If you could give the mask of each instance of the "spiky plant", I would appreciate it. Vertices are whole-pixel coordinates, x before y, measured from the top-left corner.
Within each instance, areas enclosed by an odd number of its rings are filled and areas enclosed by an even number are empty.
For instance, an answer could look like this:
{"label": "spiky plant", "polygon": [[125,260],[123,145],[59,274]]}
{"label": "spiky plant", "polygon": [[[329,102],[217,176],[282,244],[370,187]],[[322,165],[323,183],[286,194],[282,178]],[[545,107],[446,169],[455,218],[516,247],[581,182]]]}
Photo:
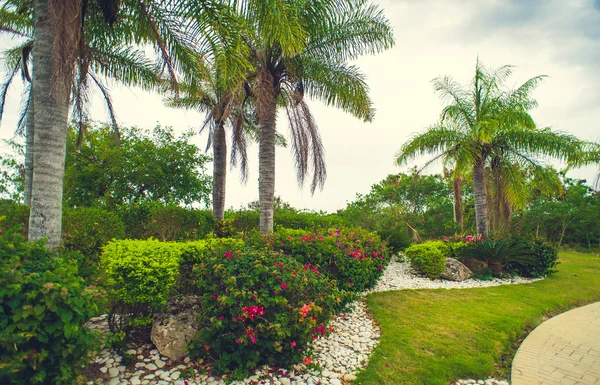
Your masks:
{"label": "spiky plant", "polygon": [[567,161],[580,156],[583,142],[571,135],[552,131],[548,128],[538,129],[528,112],[538,104],[530,95],[545,76],[538,76],[530,79],[514,90],[504,90],[504,83],[512,72],[512,66],[503,66],[493,71],[487,69],[477,60],[474,78],[469,88],[465,89],[450,77],[437,78],[433,81],[436,92],[449,103],[442,111],[439,123],[412,138],[402,146],[396,157],[397,164],[401,165],[421,155],[435,155],[426,165],[438,160],[453,167],[455,177],[467,176],[472,179],[477,232],[484,236],[488,236],[489,210],[489,190],[487,185],[490,178],[495,182],[497,196],[497,204],[504,208],[506,217],[510,212],[510,207],[520,204],[529,195],[524,180],[528,173],[547,180],[549,184],[554,184],[556,180],[537,157],[544,156]]}
{"label": "spiky plant", "polygon": [[481,241],[472,242],[465,248],[461,249],[460,254],[462,258],[470,258],[482,261],[487,262],[489,267],[497,277],[501,277],[503,272],[503,266],[509,263],[516,263],[525,266],[529,266],[535,263],[535,256],[532,255],[530,247],[521,242],[507,238],[500,239],[488,239]]}

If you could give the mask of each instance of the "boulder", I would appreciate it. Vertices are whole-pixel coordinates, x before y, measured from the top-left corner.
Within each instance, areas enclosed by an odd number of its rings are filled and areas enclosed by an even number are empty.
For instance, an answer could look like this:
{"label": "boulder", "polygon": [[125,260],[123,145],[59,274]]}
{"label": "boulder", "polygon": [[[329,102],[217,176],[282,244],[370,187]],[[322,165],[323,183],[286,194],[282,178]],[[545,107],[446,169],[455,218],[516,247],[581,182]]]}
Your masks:
{"label": "boulder", "polygon": [[451,258],[446,258],[446,265],[444,273],[440,276],[443,278],[452,281],[463,281],[471,277],[473,273],[469,268],[459,261],[455,259]]}
{"label": "boulder", "polygon": [[463,258],[462,263],[475,273],[481,272],[482,271],[488,268],[488,264],[486,262],[475,259],[470,258],[468,259],[464,259]]}
{"label": "boulder", "polygon": [[165,356],[174,361],[180,360],[186,354],[186,346],[193,338],[198,331],[195,322],[195,314],[186,312],[177,314],[162,314],[154,317],[151,332],[151,340],[159,351],[161,355]]}

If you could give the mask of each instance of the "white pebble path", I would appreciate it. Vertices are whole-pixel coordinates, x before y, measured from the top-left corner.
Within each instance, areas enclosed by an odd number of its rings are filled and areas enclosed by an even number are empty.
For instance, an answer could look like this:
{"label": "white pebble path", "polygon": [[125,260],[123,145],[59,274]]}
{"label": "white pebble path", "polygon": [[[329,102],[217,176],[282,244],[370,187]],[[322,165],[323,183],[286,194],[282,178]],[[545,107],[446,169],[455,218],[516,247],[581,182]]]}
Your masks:
{"label": "white pebble path", "polygon": [[[368,313],[363,299],[349,305],[348,311],[337,315],[329,324],[335,329],[329,336],[319,338],[314,342],[312,356],[322,369],[318,371],[312,370],[302,365],[297,365],[291,370],[273,371],[267,367],[257,370],[255,374],[241,381],[232,381],[232,385],[258,384],[263,385],[341,385],[354,381],[357,373],[367,365],[369,356],[375,348],[380,337],[380,330]],[[193,368],[197,364],[187,358],[181,363],[172,363],[165,357],[161,357],[150,343],[132,348],[125,353],[135,356],[134,371],[129,370],[122,364],[123,358],[114,351],[105,348],[92,362],[98,366],[102,376],[93,381],[89,381],[87,385],[186,385],[224,385],[227,381],[203,374],[196,374],[187,378],[182,378],[188,368]],[[372,292],[409,289],[466,288],[496,286],[506,284],[530,283],[538,279],[511,278],[507,279],[495,279],[491,281],[482,281],[471,279],[461,282],[428,279],[416,276],[407,263],[400,259],[393,259]],[[489,378],[485,380],[457,380],[454,385],[509,385],[508,381]],[[109,332],[106,315],[89,320],[88,327],[99,330],[104,333]]]}

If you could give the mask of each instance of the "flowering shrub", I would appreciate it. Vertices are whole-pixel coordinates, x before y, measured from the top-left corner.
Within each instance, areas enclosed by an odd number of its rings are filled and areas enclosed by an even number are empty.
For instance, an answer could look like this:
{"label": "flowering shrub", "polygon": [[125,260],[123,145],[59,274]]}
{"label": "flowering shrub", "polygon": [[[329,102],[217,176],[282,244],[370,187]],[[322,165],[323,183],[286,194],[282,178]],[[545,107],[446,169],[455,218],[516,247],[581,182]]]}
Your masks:
{"label": "flowering shrub", "polygon": [[439,278],[445,269],[446,256],[448,249],[446,245],[439,241],[434,241],[412,245],[404,251],[406,256],[411,262],[411,267],[431,279]]}
{"label": "flowering shrub", "polygon": [[333,229],[328,231],[309,233],[302,230],[293,230],[287,229],[281,230],[271,235],[264,236],[254,242],[258,245],[292,256],[298,261],[302,263],[304,269],[319,273],[321,272],[330,278],[337,280],[340,288],[357,292],[373,287],[389,262],[390,258],[386,245],[376,234],[357,227],[357,229]]}
{"label": "flowering shrub", "polygon": [[202,311],[198,316],[200,331],[190,345],[190,355],[214,362],[213,371],[219,373],[234,370],[233,377],[242,377],[263,363],[282,366],[302,362],[307,352],[307,345],[312,339],[330,332],[326,326],[332,315],[341,309],[352,294],[338,290],[335,283],[309,269],[304,269],[300,263],[280,252],[254,249],[230,250],[224,248],[204,257],[202,264],[197,264],[194,270],[198,287],[203,294],[201,298]]}

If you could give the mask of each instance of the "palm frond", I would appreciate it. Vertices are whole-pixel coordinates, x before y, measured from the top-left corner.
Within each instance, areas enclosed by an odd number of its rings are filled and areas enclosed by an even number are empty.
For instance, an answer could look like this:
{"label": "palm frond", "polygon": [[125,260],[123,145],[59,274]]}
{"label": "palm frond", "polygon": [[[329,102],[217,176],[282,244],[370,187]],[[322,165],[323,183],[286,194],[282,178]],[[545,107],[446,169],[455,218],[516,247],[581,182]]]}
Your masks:
{"label": "palm frond", "polygon": [[456,130],[449,129],[443,126],[437,125],[429,128],[425,131],[412,137],[410,140],[403,144],[400,150],[396,155],[395,164],[402,165],[411,160],[423,155],[446,153],[450,154],[449,151],[454,149],[464,140],[464,135]]}
{"label": "palm frond", "polygon": [[12,69],[9,73],[4,83],[0,87],[0,125],[2,120],[3,115],[8,91],[20,67],[20,62],[18,62]]}
{"label": "palm frond", "polygon": [[366,83],[365,77],[356,66],[339,63],[331,62],[314,58],[303,58],[299,64],[306,93],[313,98],[320,99],[328,105],[341,109],[365,121],[371,121],[374,116],[374,110],[371,99],[368,95],[368,86]]}

